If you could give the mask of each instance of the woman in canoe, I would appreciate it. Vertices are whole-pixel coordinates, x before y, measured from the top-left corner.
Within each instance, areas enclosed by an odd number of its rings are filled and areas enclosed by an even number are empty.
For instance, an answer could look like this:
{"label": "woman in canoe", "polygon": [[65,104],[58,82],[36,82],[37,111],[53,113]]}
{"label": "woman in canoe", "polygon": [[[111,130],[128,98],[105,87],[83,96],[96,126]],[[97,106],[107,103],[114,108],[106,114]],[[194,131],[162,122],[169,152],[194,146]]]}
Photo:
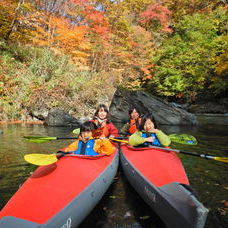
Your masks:
{"label": "woman in canoe", "polygon": [[91,121],[87,121],[82,124],[80,128],[80,132],[78,140],[77,140],[65,148],[59,151],[62,152],[71,152],[75,154],[82,155],[92,156],[101,154],[106,155],[108,155],[112,154],[115,150],[115,148],[109,140],[110,139],[94,139],[93,137],[93,133],[96,128],[96,126],[94,122]]}
{"label": "woman in canoe", "polygon": [[126,133],[129,135],[133,134],[134,133],[138,130],[141,123],[141,120],[140,113],[136,108],[132,108],[130,109],[129,110],[129,122],[124,125],[121,129],[121,132]]}
{"label": "woman in canoe", "polygon": [[157,129],[157,125],[154,118],[151,114],[147,114],[143,116],[142,119],[141,123],[139,127],[139,131],[137,131],[132,135],[129,138],[129,144],[133,146],[146,147],[151,145],[158,146],[169,146],[171,142],[170,138],[164,133],[161,130]]}
{"label": "woman in canoe", "polygon": [[110,120],[110,116],[109,111],[106,105],[102,104],[100,104],[97,108],[96,110],[92,121],[96,124],[97,128],[94,132],[93,135],[93,137],[103,137],[101,138],[110,137],[118,137],[118,130]]}

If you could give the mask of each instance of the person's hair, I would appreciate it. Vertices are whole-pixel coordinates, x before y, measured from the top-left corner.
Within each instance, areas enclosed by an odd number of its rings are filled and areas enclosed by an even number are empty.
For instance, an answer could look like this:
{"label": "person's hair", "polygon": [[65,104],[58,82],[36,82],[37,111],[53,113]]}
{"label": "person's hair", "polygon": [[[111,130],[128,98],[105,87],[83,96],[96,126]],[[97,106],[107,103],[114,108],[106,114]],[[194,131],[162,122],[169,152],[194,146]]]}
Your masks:
{"label": "person's hair", "polygon": [[97,127],[95,123],[91,121],[87,121],[83,123],[82,123],[80,127],[80,135],[82,132],[91,131],[95,131],[93,130],[97,129]]}
{"label": "person's hair", "polygon": [[141,115],[140,111],[136,108],[135,107],[131,107],[128,112],[129,113],[129,117],[134,110],[139,114],[140,117]]}
{"label": "person's hair", "polygon": [[109,111],[107,106],[103,104],[102,104],[98,105],[98,106],[95,112],[93,120],[94,118],[95,120],[97,116],[98,118],[98,114],[99,110],[103,108],[104,110],[107,114],[106,120],[107,119],[109,122],[110,120],[110,116]]}
{"label": "person's hair", "polygon": [[157,128],[157,124],[155,120],[155,119],[151,113],[146,113],[148,114],[143,115],[140,126],[139,125],[139,129],[140,131],[144,130],[144,127],[145,123],[148,119],[152,121],[154,123],[154,127]]}

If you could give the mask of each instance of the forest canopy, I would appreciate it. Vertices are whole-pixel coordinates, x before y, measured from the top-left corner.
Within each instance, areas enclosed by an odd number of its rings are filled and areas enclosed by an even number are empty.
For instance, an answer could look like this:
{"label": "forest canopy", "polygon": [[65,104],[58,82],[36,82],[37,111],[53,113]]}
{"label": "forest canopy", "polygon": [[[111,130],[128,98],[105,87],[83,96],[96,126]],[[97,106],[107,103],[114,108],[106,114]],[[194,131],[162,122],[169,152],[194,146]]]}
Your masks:
{"label": "forest canopy", "polygon": [[133,89],[142,89],[171,100],[180,99],[184,102],[193,102],[201,95],[206,93],[221,96],[228,91],[228,68],[227,5],[225,0],[204,1],[200,0],[164,0],[160,1],[152,0],[0,0],[0,94],[1,98],[0,109],[0,119],[19,118],[34,108],[43,108],[60,107],[74,112],[76,100],[79,109],[82,104],[90,106],[96,105],[101,96],[108,100],[118,86]]}

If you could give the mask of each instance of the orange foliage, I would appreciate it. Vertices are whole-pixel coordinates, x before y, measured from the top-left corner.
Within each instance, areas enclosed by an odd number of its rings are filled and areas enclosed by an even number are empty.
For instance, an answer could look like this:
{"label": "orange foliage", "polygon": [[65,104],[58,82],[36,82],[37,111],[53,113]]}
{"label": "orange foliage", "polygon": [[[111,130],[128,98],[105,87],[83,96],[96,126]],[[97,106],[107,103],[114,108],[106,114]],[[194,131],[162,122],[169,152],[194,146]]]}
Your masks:
{"label": "orange foliage", "polygon": [[161,31],[169,33],[173,31],[169,28],[169,20],[171,15],[171,11],[167,10],[169,9],[159,4],[151,4],[140,16],[140,20],[139,20],[141,24],[148,26],[150,25],[151,21],[157,21],[159,22],[161,27]]}

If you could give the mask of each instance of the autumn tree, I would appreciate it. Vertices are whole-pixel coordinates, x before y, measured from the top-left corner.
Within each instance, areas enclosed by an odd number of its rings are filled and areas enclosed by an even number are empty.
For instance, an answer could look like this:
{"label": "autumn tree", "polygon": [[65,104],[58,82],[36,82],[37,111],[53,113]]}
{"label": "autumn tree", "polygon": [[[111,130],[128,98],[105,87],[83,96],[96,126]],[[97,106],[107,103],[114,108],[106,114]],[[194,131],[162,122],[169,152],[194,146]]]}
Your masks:
{"label": "autumn tree", "polygon": [[[183,97],[189,100],[194,100],[198,94],[206,89],[211,88],[215,86],[214,82],[217,77],[214,72],[215,68],[215,63],[219,68],[218,62],[222,59],[225,52],[226,43],[223,35],[219,33],[221,24],[223,24],[227,18],[225,15],[225,9],[221,9],[209,14],[208,13],[204,13],[185,16],[182,21],[181,21],[174,26],[175,33],[169,37],[157,51],[153,61],[157,65],[154,78],[150,82],[149,88],[153,88],[158,94],[171,97]],[[227,81],[225,87],[221,87],[221,82],[220,80],[220,89],[227,89]],[[218,18],[220,18],[220,23],[218,23]],[[218,82],[217,89],[219,88],[219,84]]]}
{"label": "autumn tree", "polygon": [[169,10],[165,7],[160,4],[152,4],[148,6],[148,7],[145,11],[140,14],[139,22],[148,30],[149,30],[153,33],[159,31],[164,32],[168,32],[168,33],[172,32],[172,29],[169,28],[170,25],[171,11]]}
{"label": "autumn tree", "polygon": [[26,2],[22,0],[8,0],[10,1],[1,0],[0,11],[0,35],[4,40],[9,41],[15,42],[16,41],[21,43],[25,43],[31,40],[32,35],[31,34],[31,30],[30,21],[26,18],[29,18],[27,16],[31,14],[33,11],[32,5],[28,2]]}

